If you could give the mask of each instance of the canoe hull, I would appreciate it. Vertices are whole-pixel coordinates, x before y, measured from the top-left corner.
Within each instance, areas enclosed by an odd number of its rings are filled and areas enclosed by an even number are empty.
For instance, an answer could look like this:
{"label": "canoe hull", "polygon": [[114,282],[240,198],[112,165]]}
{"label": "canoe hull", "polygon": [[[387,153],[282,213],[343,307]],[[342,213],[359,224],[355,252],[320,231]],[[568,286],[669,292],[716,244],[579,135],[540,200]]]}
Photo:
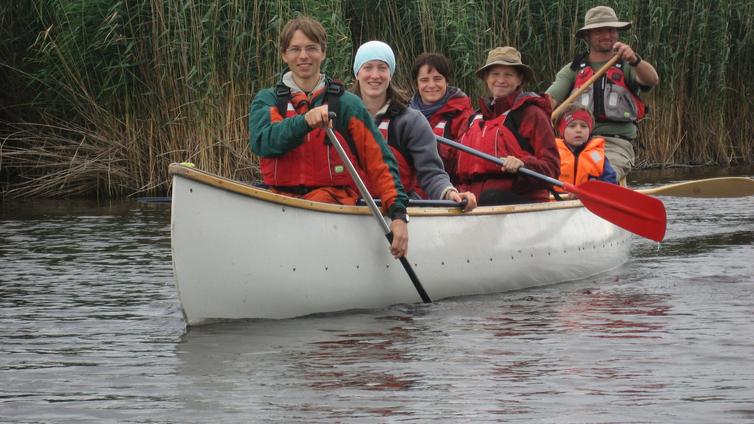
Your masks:
{"label": "canoe hull", "polygon": [[[217,177],[195,171],[183,170],[183,174],[174,172],[171,227],[175,277],[184,315],[189,326],[219,319],[261,318],[284,318],[356,308],[376,308],[398,303],[414,303],[420,300],[404,269],[389,253],[387,242],[378,225],[365,207],[332,206],[318,210],[312,208],[320,204],[286,198]],[[572,207],[479,208],[474,213],[461,215],[454,211],[420,208],[411,211],[409,259],[429,295],[435,300],[455,296],[499,292],[584,278],[619,266],[628,259],[630,236],[625,232],[576,205]]]}

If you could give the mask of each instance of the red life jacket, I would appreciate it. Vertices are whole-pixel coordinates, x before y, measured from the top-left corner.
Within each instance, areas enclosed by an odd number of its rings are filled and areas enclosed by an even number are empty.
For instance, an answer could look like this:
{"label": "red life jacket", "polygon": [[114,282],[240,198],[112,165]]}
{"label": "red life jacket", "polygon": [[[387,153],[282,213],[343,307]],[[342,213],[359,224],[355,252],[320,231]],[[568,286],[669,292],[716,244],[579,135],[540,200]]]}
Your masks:
{"label": "red life jacket", "polygon": [[397,162],[401,181],[406,193],[416,193],[422,198],[426,197],[425,193],[419,188],[416,175],[415,170],[412,164],[413,162],[409,160],[411,154],[406,149],[399,145],[399,141],[396,136],[390,137],[390,123],[391,119],[387,116],[383,116],[378,124],[378,128],[383,137],[387,142]]}
{"label": "red life jacket", "polygon": [[[350,186],[355,188],[353,181],[335,149],[329,142],[324,129],[319,128],[309,131],[298,146],[279,157],[264,157],[260,159],[260,166],[263,179],[265,184],[276,187],[305,188],[313,188],[327,186]],[[335,106],[332,110],[336,110],[337,106],[330,100],[332,94],[338,96],[342,95],[342,85],[334,88],[335,82],[331,82],[322,91],[311,94],[311,102],[304,92],[299,92],[291,96],[289,89],[287,93],[288,101],[284,103],[285,97],[285,89],[278,86],[278,108],[285,103],[286,107],[284,117],[288,118],[305,113],[311,109],[316,100],[324,96],[323,102],[327,102],[330,107]],[[345,137],[335,130],[335,135],[345,150],[354,166],[365,181],[366,174],[361,170],[353,153],[354,149]]]}
{"label": "red life jacket", "polygon": [[472,110],[471,103],[469,97],[460,92],[449,98],[447,102],[438,110],[427,118],[436,135],[442,136],[453,140],[457,140],[465,129],[468,122],[468,117]]}
{"label": "red life jacket", "polygon": [[442,118],[437,122],[437,124],[433,126],[433,131],[435,135],[440,136],[447,138],[448,138],[448,136],[447,132],[449,131],[450,127],[448,124],[448,119],[444,117],[440,117]]}
{"label": "red life jacket", "polygon": [[[472,113],[471,103],[469,97],[459,91],[459,95],[450,97],[446,103],[437,111],[428,118],[429,123],[433,127],[433,131],[436,135],[456,141],[460,139],[467,127],[470,114]],[[455,149],[442,143],[438,143],[438,152],[443,162],[445,170],[450,174],[454,174],[457,153]]]}
{"label": "red life jacket", "polygon": [[[437,145],[439,155],[443,163],[443,166],[446,172],[450,175],[454,175],[455,163],[455,149],[444,144],[438,142]],[[434,124],[432,128],[435,135],[446,138],[452,139],[449,133],[451,128],[448,118],[441,117],[436,124]],[[435,114],[431,117],[437,116]],[[429,124],[432,124],[431,120]]]}
{"label": "red life jacket", "polygon": [[[560,181],[576,185],[586,182],[590,179],[596,179],[601,176],[604,170],[605,160],[605,140],[602,138],[591,138],[576,157],[562,138],[556,138],[556,142],[560,156],[561,166]],[[556,186],[555,191],[564,192],[561,188]]]}
{"label": "red life jacket", "polygon": [[[528,158],[534,156],[533,147],[518,132],[518,121],[520,113],[525,107],[532,106],[540,107],[547,111],[550,106],[548,99],[531,92],[521,92],[510,109],[494,118],[485,120],[482,113],[478,113],[472,117],[470,125],[468,129],[461,138],[460,142],[467,146],[485,153],[501,158],[511,155],[524,161]],[[494,176],[496,178],[506,178],[513,179],[513,175],[502,173],[499,166],[489,161],[466,153],[460,152],[458,156],[456,171],[457,176],[461,182],[469,182],[482,177]]]}
{"label": "red life jacket", "polygon": [[[646,113],[646,105],[638,95],[638,87],[630,86],[626,80],[624,72],[625,62],[620,61],[607,70],[605,74],[584,91],[578,101],[583,105],[589,107],[598,121],[628,122],[636,122],[642,119]],[[576,58],[570,67],[576,72],[576,76],[572,93],[587,82],[586,81],[594,75],[594,71],[585,57]]]}

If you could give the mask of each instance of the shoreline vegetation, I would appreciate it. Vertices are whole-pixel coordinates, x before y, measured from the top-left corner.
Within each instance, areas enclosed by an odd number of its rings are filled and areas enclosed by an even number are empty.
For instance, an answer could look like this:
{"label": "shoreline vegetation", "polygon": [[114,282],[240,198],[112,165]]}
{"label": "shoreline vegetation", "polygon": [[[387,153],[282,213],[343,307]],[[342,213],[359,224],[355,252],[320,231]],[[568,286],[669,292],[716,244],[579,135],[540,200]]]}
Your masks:
{"label": "shoreline vegetation", "polygon": [[621,19],[633,21],[633,27],[620,36],[656,67],[662,81],[645,98],[652,112],[640,125],[638,168],[701,165],[725,166],[754,163],[754,99],[745,94],[754,92],[754,2],[743,0],[581,2],[577,0],[546,2],[531,0],[388,0],[377,2],[366,0],[78,0],[4,0],[0,6],[0,183],[0,197],[87,197],[110,198],[167,194],[170,187],[168,163],[190,161],[202,169],[245,182],[259,179],[257,161],[248,148],[248,104],[259,89],[273,85],[283,65],[276,49],[279,31],[288,18],[304,13],[321,21],[329,33],[325,71],[350,85],[353,49],[371,38],[385,41],[395,49],[398,66],[395,82],[411,91],[408,75],[414,58],[423,51],[441,51],[453,60],[456,85],[477,99],[483,88],[473,75],[490,48],[501,45],[515,45],[535,72],[535,82],[527,88],[543,92],[561,68],[586,47],[573,38],[588,8],[604,3],[614,8]]}

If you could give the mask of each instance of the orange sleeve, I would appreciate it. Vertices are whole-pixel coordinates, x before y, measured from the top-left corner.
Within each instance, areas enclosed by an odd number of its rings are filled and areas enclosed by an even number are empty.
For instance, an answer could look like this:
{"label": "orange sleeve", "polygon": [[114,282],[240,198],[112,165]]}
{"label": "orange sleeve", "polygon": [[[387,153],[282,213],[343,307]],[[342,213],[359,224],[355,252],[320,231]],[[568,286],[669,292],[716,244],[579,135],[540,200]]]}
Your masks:
{"label": "orange sleeve", "polygon": [[379,196],[386,208],[392,212],[397,208],[405,211],[408,199],[401,184],[396,160],[386,143],[377,129],[352,115],[348,123],[348,128],[357,150],[356,154],[370,181],[370,186],[375,190],[374,194]]}

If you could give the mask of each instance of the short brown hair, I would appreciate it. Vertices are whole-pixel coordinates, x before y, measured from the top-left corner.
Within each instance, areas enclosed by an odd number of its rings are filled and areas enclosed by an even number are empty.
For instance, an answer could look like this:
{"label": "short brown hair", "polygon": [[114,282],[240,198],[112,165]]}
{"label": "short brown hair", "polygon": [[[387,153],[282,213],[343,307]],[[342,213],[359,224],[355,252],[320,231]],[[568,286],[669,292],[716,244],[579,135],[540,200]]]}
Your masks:
{"label": "short brown hair", "polygon": [[428,71],[435,70],[445,78],[449,85],[451,82],[451,65],[449,59],[444,55],[437,53],[421,53],[415,60],[412,69],[412,80],[415,86],[416,85],[419,72],[422,66],[428,66]]}
{"label": "short brown hair", "polygon": [[307,16],[303,16],[292,19],[287,22],[281,31],[279,42],[279,48],[281,53],[285,53],[295,32],[299,30],[307,37],[319,45],[324,53],[326,52],[327,40],[326,32],[321,23]]}

